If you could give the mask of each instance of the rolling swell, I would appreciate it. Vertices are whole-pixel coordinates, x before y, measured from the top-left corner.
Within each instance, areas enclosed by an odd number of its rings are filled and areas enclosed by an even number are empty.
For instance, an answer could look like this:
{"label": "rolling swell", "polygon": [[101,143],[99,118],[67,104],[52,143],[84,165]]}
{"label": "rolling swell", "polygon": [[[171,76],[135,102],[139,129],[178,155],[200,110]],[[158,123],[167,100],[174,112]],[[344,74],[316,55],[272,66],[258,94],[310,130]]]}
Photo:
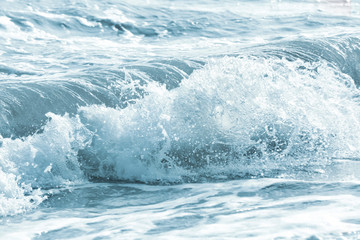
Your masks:
{"label": "rolling swell", "polygon": [[314,40],[292,41],[284,44],[284,43],[265,46],[262,51],[267,55],[282,57],[294,61],[297,59],[301,59],[307,62],[314,62],[324,60],[338,69],[342,72],[351,76],[357,86],[360,84],[360,75],[359,77],[360,67],[359,63],[360,57],[360,41],[358,37],[338,36],[339,37],[318,40]]}
{"label": "rolling swell", "polygon": [[[107,3],[94,3],[102,5],[104,12],[94,10],[91,5],[92,10],[85,8],[70,8],[62,3],[58,3],[59,7],[54,10],[50,11],[40,8],[29,12],[9,11],[3,12],[4,18],[8,24],[0,25],[5,30],[12,30],[16,28],[25,33],[34,32],[34,30],[40,30],[54,35],[59,37],[80,36],[89,37],[87,36],[122,38],[128,35],[150,38],[159,38],[180,37],[192,35],[200,35],[206,37],[215,37],[219,34],[234,35],[234,32],[225,30],[219,30],[217,25],[213,23],[223,17],[219,14],[203,11],[194,11],[178,9],[157,9],[146,6],[134,6],[124,3],[120,6],[107,5]],[[242,29],[237,33],[249,32],[249,26],[243,23],[252,19],[245,17],[241,22],[233,13],[233,18],[228,28],[236,29]],[[18,8],[28,8],[22,4],[19,4]],[[251,23],[255,27],[257,23],[252,20]],[[183,16],[177,19],[176,16]],[[152,14],[143,14],[148,12]]]}
{"label": "rolling swell", "polygon": [[[21,137],[36,133],[46,122],[45,113],[50,112],[62,115],[66,113],[77,114],[78,107],[96,104],[103,104],[108,107],[117,108],[123,108],[135,102],[137,98],[142,98],[146,92],[146,86],[148,82],[157,82],[165,85],[168,90],[178,87],[183,78],[187,78],[193,71],[204,65],[204,60],[196,61],[192,60],[182,61],[174,59],[168,60],[149,61],[148,64],[135,62],[121,65],[105,71],[97,66],[90,67],[80,74],[63,75],[52,79],[41,77],[37,80],[30,76],[31,81],[18,81],[17,79],[0,82],[1,93],[1,113],[0,134],[4,137]],[[299,59],[311,63],[324,61],[345,74],[350,75],[357,87],[360,83],[359,70],[360,51],[359,39],[354,37],[346,38],[337,38],[322,40],[308,40],[284,42],[272,45],[260,46],[250,49],[244,49],[241,53],[234,56],[251,56],[267,58],[271,57],[282,58],[292,61]],[[29,73],[11,70],[5,64],[3,69],[9,69],[6,74],[24,75]]]}
{"label": "rolling swell", "polygon": [[144,95],[144,85],[150,81],[155,81],[166,85],[169,90],[179,85],[180,81],[194,70],[200,66],[199,63],[188,61],[181,62],[176,60],[164,60],[162,61],[153,61],[143,65],[129,64],[104,72],[103,69],[90,68],[80,75],[67,75],[52,79],[39,78],[38,80],[23,81],[11,80],[0,82],[0,105],[1,113],[0,134],[4,137],[12,137],[14,138],[27,136],[36,132],[46,123],[45,113],[50,112],[62,115],[66,113],[75,114],[80,106],[99,104],[114,108],[123,108],[136,99]]}

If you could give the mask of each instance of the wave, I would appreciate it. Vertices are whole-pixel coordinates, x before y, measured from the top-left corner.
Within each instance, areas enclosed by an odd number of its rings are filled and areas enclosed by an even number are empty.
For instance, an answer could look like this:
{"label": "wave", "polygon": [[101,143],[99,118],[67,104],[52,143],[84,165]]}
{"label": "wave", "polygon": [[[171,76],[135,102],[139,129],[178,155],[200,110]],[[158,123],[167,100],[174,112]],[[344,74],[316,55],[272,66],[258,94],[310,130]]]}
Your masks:
{"label": "wave", "polygon": [[[337,34],[343,30],[339,26],[354,30],[359,24],[359,19],[355,17],[339,16],[333,13],[329,16],[330,11],[323,15],[314,11],[322,9],[310,2],[303,3],[304,10],[300,11],[285,7],[286,11],[274,13],[271,9],[277,4],[262,0],[263,11],[250,11],[252,3],[247,1],[247,9],[228,2],[223,4],[222,9],[212,3],[208,3],[206,8],[202,2],[185,6],[174,3],[167,5],[160,2],[148,3],[142,2],[132,3],[125,1],[119,3],[99,2],[95,1],[63,3],[64,2],[52,3],[45,1],[40,1],[35,3],[21,2],[7,2],[2,5],[0,30],[4,30],[4,34],[9,35],[15,39],[22,38],[26,39],[30,36],[34,38],[58,40],[64,37],[103,37],[120,40],[127,38],[134,40],[139,38],[152,39],[184,38],[193,37],[217,38],[236,37],[240,36],[250,41],[254,40],[255,34],[261,32],[264,38],[269,41],[276,41],[302,32],[313,34],[316,30],[327,28],[326,34]],[[281,32],[280,36],[271,34],[275,31]],[[309,17],[309,13],[316,13]],[[252,7],[256,8],[257,3]]]}
{"label": "wave", "polygon": [[125,109],[115,109],[102,106],[81,107],[79,112],[81,121],[96,132],[90,145],[80,151],[81,164],[88,176],[110,179],[151,182],[158,179],[168,181],[190,179],[197,181],[201,178],[215,178],[219,176],[273,176],[274,172],[287,172],[297,167],[310,169],[313,164],[317,168],[327,164],[327,160],[336,155],[357,155],[360,148],[356,139],[360,129],[357,124],[359,117],[358,90],[350,77],[331,67],[325,62],[307,63],[301,60],[291,61],[285,59],[248,57],[242,58],[226,57],[210,61],[204,68],[193,73],[188,79],[184,79],[178,88],[169,91],[163,86],[156,84],[147,85],[147,96]]}
{"label": "wave", "polygon": [[325,61],[338,69],[342,72],[351,76],[357,86],[360,86],[360,78],[359,74],[360,70],[360,66],[358,63],[360,59],[360,42],[358,37],[350,37],[348,35],[323,39],[303,40],[284,42],[276,44],[259,47],[262,54],[279,57],[282,57],[294,61],[297,59],[301,59],[307,62],[313,62],[325,60]]}
{"label": "wave", "polygon": [[187,76],[195,69],[200,67],[201,63],[190,61],[162,60],[160,61],[152,61],[147,64],[138,65],[134,64],[129,64],[118,68],[105,71],[94,69],[76,75],[56,76],[52,78],[48,76],[39,76],[37,80],[32,79],[27,81],[17,78],[0,82],[0,134],[4,137],[11,137],[16,138],[30,135],[41,129],[46,123],[46,113],[50,112],[61,115],[66,113],[75,114],[80,106],[99,104],[114,108],[118,107],[123,108],[144,95],[144,86],[150,81],[155,81],[165,85],[169,89],[177,87],[182,79]]}
{"label": "wave", "polygon": [[20,70],[4,65],[0,64],[0,73],[7,74],[13,74],[17,76],[28,75],[36,75],[36,73],[32,72],[24,71]]}
{"label": "wave", "polygon": [[[298,55],[283,57],[271,51],[243,56],[229,56],[212,58],[203,66],[200,61],[194,68],[184,62],[168,62],[168,69],[160,62],[156,67],[136,66],[120,72],[123,77],[116,81],[98,84],[80,85],[83,89],[61,82],[53,87],[41,82],[19,90],[9,97],[8,107],[26,106],[17,111],[7,111],[12,118],[3,118],[5,123],[20,121],[27,111],[31,117],[36,111],[43,122],[27,133],[9,133],[1,138],[0,157],[0,189],[5,193],[0,196],[1,215],[16,214],[39,204],[44,197],[41,188],[49,188],[71,183],[99,179],[150,183],[155,184],[191,182],[248,177],[298,176],[305,171],[307,176],[317,172],[322,174],[333,158],[358,157],[360,152],[358,137],[360,133],[360,118],[359,91],[350,72],[343,71],[349,68],[338,65],[351,55],[341,55],[344,59],[328,61],[326,57],[302,60]],[[48,99],[50,104],[32,106],[31,110],[24,103],[30,102],[28,97],[19,100],[21,96],[33,96],[34,91],[42,100]],[[118,100],[114,105],[93,95],[102,91],[104,96],[109,93]],[[169,83],[162,78],[170,69],[175,76]],[[34,124],[33,118],[23,118],[22,126]],[[63,103],[64,95],[69,94],[69,102]],[[358,48],[352,52],[356,58]],[[61,92],[50,95],[56,89]],[[45,110],[54,112],[44,115]]]}
{"label": "wave", "polygon": [[[10,11],[4,12],[0,29],[14,34],[20,36],[20,32],[28,34],[32,34],[42,38],[45,34],[60,37],[76,36],[85,37],[136,37],[155,38],[186,37],[190,35],[201,35],[205,37],[216,37],[220,34],[233,35],[232,31],[226,30],[219,30],[215,21],[225,17],[215,13],[203,11],[196,11],[177,9],[156,9],[149,6],[133,6],[129,4],[123,3],[115,7],[111,6],[102,6],[102,11],[94,11],[93,6],[88,6],[76,9],[60,4],[56,10],[49,11],[45,8],[38,6],[30,11],[23,11],[19,12],[12,6]],[[254,21],[248,18],[232,19],[229,28],[236,30],[240,27],[246,29],[239,32],[249,32],[249,27],[246,22],[255,26]],[[27,9],[27,6],[18,3],[18,8]],[[237,16],[232,14],[234,18]]]}

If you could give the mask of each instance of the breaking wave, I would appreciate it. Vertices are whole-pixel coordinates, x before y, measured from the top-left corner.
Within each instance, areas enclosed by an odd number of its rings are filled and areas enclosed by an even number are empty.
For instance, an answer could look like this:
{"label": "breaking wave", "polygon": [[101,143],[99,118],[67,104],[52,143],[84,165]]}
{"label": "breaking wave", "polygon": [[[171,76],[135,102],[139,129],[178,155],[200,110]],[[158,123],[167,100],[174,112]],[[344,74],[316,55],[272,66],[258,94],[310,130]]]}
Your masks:
{"label": "breaking wave", "polygon": [[[156,184],[207,181],[223,179],[257,177],[298,177],[302,174],[309,175],[316,173],[326,174],[326,170],[334,158],[355,158],[359,156],[360,115],[359,92],[354,80],[354,73],[343,71],[351,67],[341,67],[325,58],[312,60],[279,56],[273,49],[270,53],[236,56],[215,57],[192,68],[187,64],[181,68],[179,62],[171,71],[176,75],[171,82],[162,82],[160,75],[131,70],[121,72],[121,82],[115,82],[89,89],[90,94],[81,93],[79,89],[63,87],[75,102],[65,104],[69,109],[58,109],[56,93],[48,94],[47,98],[55,97],[47,106],[31,106],[41,113],[49,111],[36,126],[29,125],[27,132],[13,132],[2,134],[0,152],[0,188],[3,193],[0,197],[0,215],[10,215],[18,213],[37,205],[46,197],[41,189],[45,189],[88,180],[142,182]],[[18,113],[25,114],[20,100]],[[11,122],[11,117],[4,118],[3,124]],[[103,99],[92,94],[102,92]],[[26,125],[28,121],[23,121],[20,126]],[[11,116],[12,112],[8,111],[6,116]],[[109,101],[109,95],[114,101]]]}

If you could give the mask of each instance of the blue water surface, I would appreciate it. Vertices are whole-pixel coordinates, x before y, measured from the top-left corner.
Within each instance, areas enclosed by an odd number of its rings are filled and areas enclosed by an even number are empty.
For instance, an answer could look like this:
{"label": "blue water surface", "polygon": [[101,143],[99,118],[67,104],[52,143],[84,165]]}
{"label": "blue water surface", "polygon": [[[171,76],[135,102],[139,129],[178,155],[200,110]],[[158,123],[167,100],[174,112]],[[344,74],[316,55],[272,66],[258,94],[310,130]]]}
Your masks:
{"label": "blue water surface", "polygon": [[61,1],[39,0],[2,0],[0,7],[0,239],[359,239],[360,167],[360,5],[359,0],[257,1],[205,1],[171,0],[127,1],[67,0]]}

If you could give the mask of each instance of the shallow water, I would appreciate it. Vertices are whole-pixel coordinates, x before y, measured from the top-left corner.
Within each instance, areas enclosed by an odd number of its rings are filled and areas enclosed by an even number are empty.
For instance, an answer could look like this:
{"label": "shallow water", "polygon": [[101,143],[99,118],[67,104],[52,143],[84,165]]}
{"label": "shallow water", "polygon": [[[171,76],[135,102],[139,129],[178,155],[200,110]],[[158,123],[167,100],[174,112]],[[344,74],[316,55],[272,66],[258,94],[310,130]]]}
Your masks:
{"label": "shallow water", "polygon": [[65,189],[51,190],[51,196],[38,209],[27,214],[2,218],[1,236],[5,239],[115,239],[119,238],[132,239],[186,239],[190,238],[201,239],[207,238],[214,239],[222,238],[241,239],[358,239],[360,219],[358,214],[360,191],[360,183],[355,181],[336,182],[332,181],[301,181],[285,179],[252,179],[210,183],[186,184],[171,186],[152,186],[140,184],[91,183]]}
{"label": "shallow water", "polygon": [[360,137],[360,1],[195,1],[121,1],[69,0],[58,2],[43,0],[5,0],[0,5],[0,239],[185,239],[191,238],[234,239],[360,239],[359,199]]}

